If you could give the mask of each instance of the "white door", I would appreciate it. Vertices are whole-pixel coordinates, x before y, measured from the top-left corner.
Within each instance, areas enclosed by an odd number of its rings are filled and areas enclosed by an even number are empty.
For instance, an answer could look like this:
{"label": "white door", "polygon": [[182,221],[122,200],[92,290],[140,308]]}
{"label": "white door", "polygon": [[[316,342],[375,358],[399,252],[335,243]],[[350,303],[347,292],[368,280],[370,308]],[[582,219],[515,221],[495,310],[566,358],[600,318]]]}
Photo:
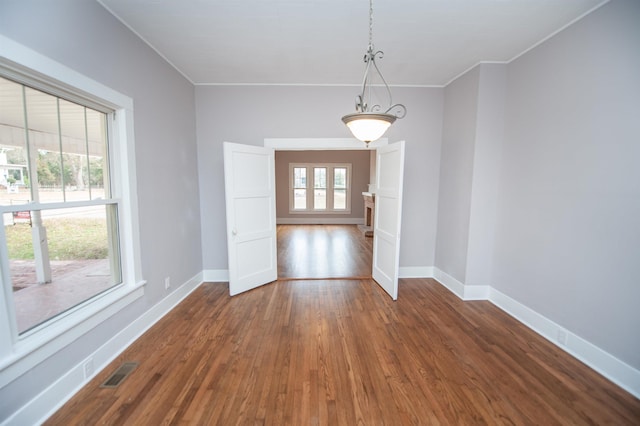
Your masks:
{"label": "white door", "polygon": [[404,141],[377,148],[376,161],[376,182],[372,276],[375,281],[391,296],[393,300],[397,300],[398,288],[399,255],[402,205],[404,157]]}
{"label": "white door", "polygon": [[230,296],[249,290],[277,279],[277,254],[275,204],[275,158],[273,149],[261,147],[224,142],[224,161],[229,280]]}

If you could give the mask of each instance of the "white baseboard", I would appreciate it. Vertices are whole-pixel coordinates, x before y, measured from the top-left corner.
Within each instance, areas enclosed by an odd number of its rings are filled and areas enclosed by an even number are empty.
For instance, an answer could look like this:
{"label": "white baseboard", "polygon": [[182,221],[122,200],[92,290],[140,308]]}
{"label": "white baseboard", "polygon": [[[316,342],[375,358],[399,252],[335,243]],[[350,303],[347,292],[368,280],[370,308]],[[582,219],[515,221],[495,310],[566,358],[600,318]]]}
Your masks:
{"label": "white baseboard", "polygon": [[[186,282],[150,309],[98,349],[90,356],[63,376],[4,421],[3,425],[41,424],[123,351],[146,331],[204,282],[228,282],[228,270],[204,270]],[[463,300],[488,299],[495,305],[545,338],[595,370],[636,397],[640,399],[640,372],[589,342],[556,324],[552,321],[499,291],[489,286],[466,286],[454,278],[435,267],[403,267],[399,276],[404,278],[415,277],[434,278]],[[93,362],[94,373],[85,378],[84,366],[87,362]],[[565,345],[558,341],[562,335],[565,339]]]}
{"label": "white baseboard", "polygon": [[604,376],[637,398],[640,398],[640,371],[632,367],[596,346],[515,300],[491,287],[489,299],[492,303],[537,333]]}
{"label": "white baseboard", "polygon": [[486,300],[489,298],[490,286],[484,285],[466,285],[456,279],[438,268],[434,266],[434,273],[433,278],[434,278],[457,296],[464,301],[481,300]]}
{"label": "white baseboard", "polygon": [[203,270],[202,275],[203,273],[203,282],[229,282],[229,272],[227,268],[223,270]]}
{"label": "white baseboard", "polygon": [[399,278],[434,278],[434,267],[420,266],[418,267],[399,267]]}
{"label": "white baseboard", "polygon": [[463,300],[467,301],[478,300],[488,300],[489,298],[491,287],[487,285],[470,285],[466,284],[464,287],[464,293]]}
{"label": "white baseboard", "polygon": [[364,218],[316,218],[310,217],[308,218],[303,217],[299,218],[276,218],[276,224],[289,225],[302,224],[335,225],[343,224],[354,225],[360,225],[364,224]]}
{"label": "white baseboard", "polygon": [[[399,267],[399,278],[433,278],[433,267]],[[229,278],[228,270],[203,270],[203,282],[228,282]]]}
{"label": "white baseboard", "polygon": [[451,276],[437,268],[434,268],[434,278],[441,284],[461,299],[466,301],[477,300],[488,300],[501,309],[531,329],[563,350],[584,363],[636,397],[640,399],[640,371],[619,360],[610,354],[515,300],[490,286],[483,286],[465,285]]}
{"label": "white baseboard", "polygon": [[460,298],[464,300],[464,284],[454,278],[438,268],[434,268],[434,273],[433,278],[453,293]]}
{"label": "white baseboard", "polygon": [[[150,309],[115,336],[105,343],[86,359],[67,373],[14,413],[3,425],[41,424],[102,370],[138,338],[178,304],[203,282],[203,275],[201,271],[175,290]],[[93,365],[93,374],[85,378],[84,365],[90,361]]]}

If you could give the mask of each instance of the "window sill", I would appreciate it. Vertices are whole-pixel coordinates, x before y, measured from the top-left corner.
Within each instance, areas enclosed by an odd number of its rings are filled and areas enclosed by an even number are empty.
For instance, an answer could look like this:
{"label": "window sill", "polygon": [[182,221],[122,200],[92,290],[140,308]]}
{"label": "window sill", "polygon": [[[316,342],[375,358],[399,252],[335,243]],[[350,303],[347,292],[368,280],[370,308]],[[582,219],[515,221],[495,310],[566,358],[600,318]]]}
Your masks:
{"label": "window sill", "polygon": [[60,350],[144,295],[144,287],[147,281],[141,281],[133,285],[121,285],[83,303],[19,337],[11,354],[0,361],[0,388],[3,387]]}
{"label": "window sill", "polygon": [[351,210],[289,210],[289,214],[314,214],[318,215],[329,214],[333,215],[340,214],[347,215],[351,214]]}

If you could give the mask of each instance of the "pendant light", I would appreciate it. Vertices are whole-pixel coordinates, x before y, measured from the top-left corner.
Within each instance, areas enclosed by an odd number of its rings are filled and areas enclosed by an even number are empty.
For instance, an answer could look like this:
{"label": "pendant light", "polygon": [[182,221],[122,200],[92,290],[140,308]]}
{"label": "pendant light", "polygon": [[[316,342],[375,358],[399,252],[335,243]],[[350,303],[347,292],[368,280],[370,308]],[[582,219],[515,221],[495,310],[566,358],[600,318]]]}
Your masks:
{"label": "pendant light", "polygon": [[[361,94],[356,97],[356,112],[343,116],[342,120],[352,133],[354,137],[368,144],[380,138],[396,119],[402,119],[406,114],[406,107],[401,104],[393,104],[390,89],[376,63],[376,58],[381,59],[385,53],[374,49],[372,38],[373,30],[373,9],[372,0],[369,0],[369,45],[363,59],[366,65],[362,86]],[[388,100],[387,106],[383,108],[380,104],[374,102],[372,98],[372,74],[374,69],[384,86]]]}

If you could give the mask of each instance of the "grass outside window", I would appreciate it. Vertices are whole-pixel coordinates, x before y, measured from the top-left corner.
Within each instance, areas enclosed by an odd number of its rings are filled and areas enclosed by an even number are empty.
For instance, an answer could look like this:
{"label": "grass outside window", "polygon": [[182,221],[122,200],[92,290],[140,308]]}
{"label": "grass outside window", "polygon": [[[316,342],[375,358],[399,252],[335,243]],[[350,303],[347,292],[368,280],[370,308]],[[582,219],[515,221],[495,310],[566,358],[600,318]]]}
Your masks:
{"label": "grass outside window", "polygon": [[[49,256],[51,260],[74,260],[103,259],[108,257],[107,228],[104,219],[88,218],[52,218],[43,220],[47,233],[49,244]],[[5,227],[9,257],[11,259],[29,260],[34,259],[34,253],[30,225],[26,223],[18,223]]]}

